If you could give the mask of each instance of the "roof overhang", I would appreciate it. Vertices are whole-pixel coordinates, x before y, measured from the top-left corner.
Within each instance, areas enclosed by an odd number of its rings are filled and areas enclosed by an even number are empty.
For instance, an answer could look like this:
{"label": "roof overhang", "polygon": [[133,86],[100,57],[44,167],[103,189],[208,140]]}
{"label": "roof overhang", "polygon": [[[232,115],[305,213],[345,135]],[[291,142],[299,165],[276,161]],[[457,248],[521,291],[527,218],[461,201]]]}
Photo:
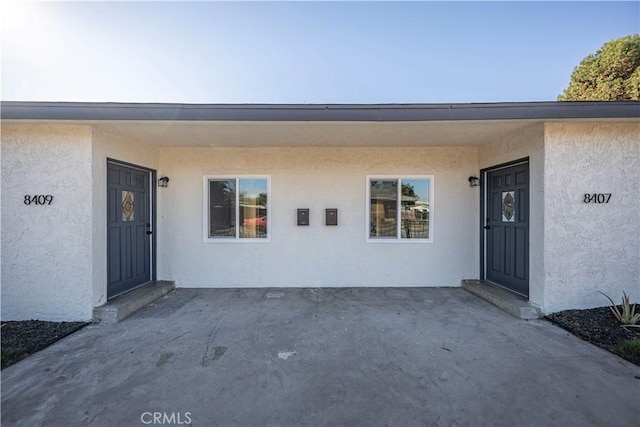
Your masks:
{"label": "roof overhang", "polygon": [[1,116],[3,120],[50,120],[97,121],[111,120],[120,121],[326,121],[363,121],[382,122],[492,120],[617,118],[640,118],[640,102],[540,102],[518,103],[469,103],[447,104],[221,104],[80,103],[23,102],[1,102]]}
{"label": "roof overhang", "polygon": [[640,117],[640,102],[553,102],[442,104],[309,104],[302,105],[248,104],[162,104],[1,102],[2,123],[67,123],[92,125],[97,132],[114,133],[149,145],[197,147],[342,146],[420,146],[479,145],[548,121],[638,121]]}

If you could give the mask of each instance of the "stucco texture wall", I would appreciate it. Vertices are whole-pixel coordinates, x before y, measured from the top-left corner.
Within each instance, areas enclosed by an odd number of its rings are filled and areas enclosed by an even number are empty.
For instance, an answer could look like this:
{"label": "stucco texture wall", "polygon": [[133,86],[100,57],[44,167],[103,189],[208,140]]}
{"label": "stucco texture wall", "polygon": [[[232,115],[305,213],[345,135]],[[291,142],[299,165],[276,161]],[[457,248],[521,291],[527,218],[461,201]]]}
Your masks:
{"label": "stucco texture wall", "polygon": [[529,248],[530,254],[529,261],[529,285],[530,289],[529,300],[543,308],[545,300],[544,249],[544,154],[544,124],[533,124],[521,132],[506,135],[499,139],[488,144],[479,147],[479,167],[483,169],[525,158],[529,158],[530,190],[530,219]]}
{"label": "stucco texture wall", "polygon": [[[75,125],[12,125],[2,125],[2,191],[1,195],[2,213],[1,217],[2,243],[2,320],[40,319],[45,320],[91,320],[91,246],[92,242],[91,151],[91,127]],[[25,205],[24,195],[53,195],[51,205]]]}
{"label": "stucco texture wall", "polygon": [[[107,199],[106,189],[107,175],[107,159],[111,159],[129,163],[150,169],[156,170],[158,165],[158,148],[145,144],[140,141],[95,127],[93,131],[92,172],[93,205],[92,212],[94,220],[92,226],[93,245],[92,252],[93,279],[92,284],[92,306],[99,306],[106,303],[107,293]],[[150,181],[150,192],[156,184]],[[158,235],[160,230],[154,225],[154,230]]]}
{"label": "stucco texture wall", "polygon": [[[547,123],[545,129],[545,311],[552,312],[570,308],[587,308],[605,305],[609,302],[597,291],[605,292],[618,302],[624,289],[636,301],[640,301],[640,124],[636,123]],[[609,203],[598,204],[584,203],[584,193],[612,193]]]}
{"label": "stucco texture wall", "polygon": [[[473,147],[438,147],[348,148],[161,148],[159,173],[171,177],[170,186],[158,191],[161,234],[159,238],[159,278],[173,279],[180,287],[267,287],[344,286],[460,286],[460,279],[478,277],[478,190],[469,186],[467,177],[477,172],[477,149]],[[367,174],[394,175],[434,175],[435,200],[432,208],[434,241],[430,243],[365,243],[366,179]],[[272,236],[270,243],[203,243],[203,175],[271,175],[271,210],[269,217]],[[323,224],[325,208],[338,208],[340,225],[331,228]],[[310,208],[311,224],[307,227],[296,226],[296,208]]]}

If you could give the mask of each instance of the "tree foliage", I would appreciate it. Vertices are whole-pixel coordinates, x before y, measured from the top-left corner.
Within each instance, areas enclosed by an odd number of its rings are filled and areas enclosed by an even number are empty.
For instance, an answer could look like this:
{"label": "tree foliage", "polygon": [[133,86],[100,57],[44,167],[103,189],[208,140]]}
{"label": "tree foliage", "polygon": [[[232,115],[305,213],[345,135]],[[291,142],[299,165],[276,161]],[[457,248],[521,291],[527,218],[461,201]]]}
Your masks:
{"label": "tree foliage", "polygon": [[417,199],[415,200],[419,199],[419,197],[415,192],[414,186],[406,184],[402,184],[401,192],[403,196],[415,197]]}
{"label": "tree foliage", "polygon": [[602,46],[595,54],[591,54],[584,58],[572,73],[569,85],[562,94],[558,96],[558,101],[603,101],[640,100],[640,34],[633,34],[609,41]]}

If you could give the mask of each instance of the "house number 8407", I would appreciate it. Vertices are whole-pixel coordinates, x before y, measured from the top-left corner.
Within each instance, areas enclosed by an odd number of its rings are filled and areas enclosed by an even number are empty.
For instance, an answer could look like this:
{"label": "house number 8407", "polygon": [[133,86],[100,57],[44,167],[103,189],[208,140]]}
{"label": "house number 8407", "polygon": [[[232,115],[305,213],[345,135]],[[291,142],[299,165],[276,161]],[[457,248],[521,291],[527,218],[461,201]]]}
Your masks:
{"label": "house number 8407", "polygon": [[35,195],[31,196],[29,195],[25,195],[24,198],[24,204],[27,205],[35,204],[36,205],[49,205],[52,203],[53,197],[52,195]]}
{"label": "house number 8407", "polygon": [[595,193],[591,194],[584,194],[584,203],[599,203],[597,204],[605,203],[609,203],[609,201],[611,197],[611,193]]}

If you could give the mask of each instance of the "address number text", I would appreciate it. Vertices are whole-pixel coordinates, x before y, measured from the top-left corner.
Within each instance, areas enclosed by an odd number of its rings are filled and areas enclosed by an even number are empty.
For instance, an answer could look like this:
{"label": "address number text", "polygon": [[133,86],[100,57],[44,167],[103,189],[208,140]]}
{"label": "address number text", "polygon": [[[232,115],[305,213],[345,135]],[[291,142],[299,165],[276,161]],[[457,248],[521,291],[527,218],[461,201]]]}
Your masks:
{"label": "address number text", "polygon": [[594,193],[592,194],[584,194],[584,200],[583,198],[584,203],[595,203],[600,204],[605,203],[609,203],[612,194],[610,193]]}
{"label": "address number text", "polygon": [[24,204],[27,205],[35,204],[36,205],[49,205],[51,204],[53,200],[53,196],[51,195],[25,195],[24,198]]}

